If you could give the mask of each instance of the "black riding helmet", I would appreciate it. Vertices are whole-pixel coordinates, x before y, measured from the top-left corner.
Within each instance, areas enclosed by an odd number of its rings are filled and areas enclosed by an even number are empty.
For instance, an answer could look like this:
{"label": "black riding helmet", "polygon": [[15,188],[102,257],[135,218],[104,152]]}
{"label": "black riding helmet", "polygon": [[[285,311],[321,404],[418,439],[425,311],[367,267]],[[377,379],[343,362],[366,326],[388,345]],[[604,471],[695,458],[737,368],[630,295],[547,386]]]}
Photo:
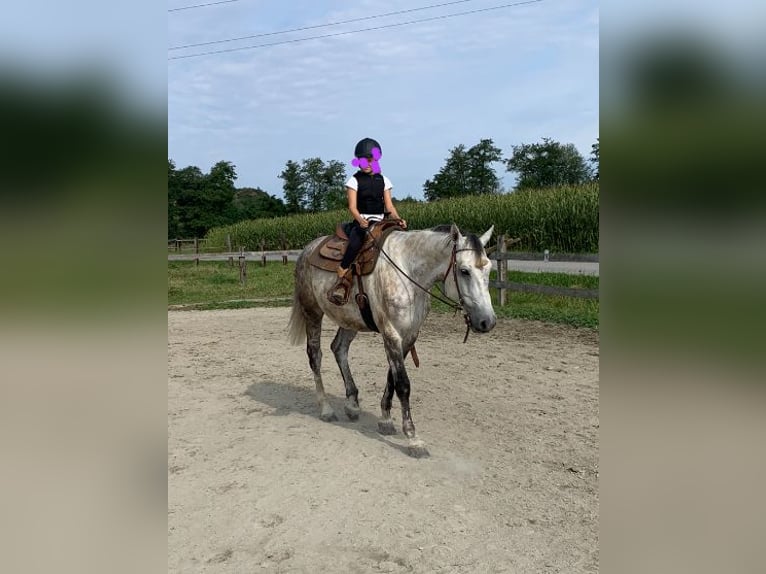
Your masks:
{"label": "black riding helmet", "polygon": [[382,149],[379,143],[375,140],[371,138],[364,138],[357,143],[355,149],[355,157],[360,158],[371,158],[373,148],[378,147],[382,156]]}

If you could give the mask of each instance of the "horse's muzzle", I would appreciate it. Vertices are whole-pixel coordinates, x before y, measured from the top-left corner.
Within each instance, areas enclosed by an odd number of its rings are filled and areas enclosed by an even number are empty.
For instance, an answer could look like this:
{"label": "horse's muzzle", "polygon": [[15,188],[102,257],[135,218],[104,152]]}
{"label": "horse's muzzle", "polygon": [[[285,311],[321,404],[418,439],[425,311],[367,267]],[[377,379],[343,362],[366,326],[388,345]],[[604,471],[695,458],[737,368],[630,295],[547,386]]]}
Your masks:
{"label": "horse's muzzle", "polygon": [[492,315],[483,317],[471,318],[470,316],[466,316],[466,321],[472,331],[479,333],[486,333],[492,330],[496,324],[496,317],[493,313]]}

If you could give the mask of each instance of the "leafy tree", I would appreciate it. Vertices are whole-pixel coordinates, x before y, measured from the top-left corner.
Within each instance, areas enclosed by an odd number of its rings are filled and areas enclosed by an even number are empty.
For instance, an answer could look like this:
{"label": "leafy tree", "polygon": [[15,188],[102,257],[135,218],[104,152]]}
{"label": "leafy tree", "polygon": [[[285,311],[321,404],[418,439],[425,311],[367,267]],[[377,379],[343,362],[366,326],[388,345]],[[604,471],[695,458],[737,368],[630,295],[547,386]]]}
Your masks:
{"label": "leafy tree", "polygon": [[452,197],[472,195],[494,194],[500,192],[500,181],[491,164],[502,160],[502,151],[494,145],[492,139],[483,139],[468,150],[462,143],[451,150],[444,166],[434,178],[425,182],[423,187],[426,200],[430,201]]}
{"label": "leafy tree", "polygon": [[325,200],[325,210],[332,210],[343,209],[347,207],[347,196],[345,187],[346,173],[344,164],[336,160],[330,160],[325,169],[325,181],[327,188]]}
{"label": "leafy tree", "polygon": [[482,139],[479,143],[468,150],[469,172],[469,178],[468,182],[471,190],[474,195],[496,194],[501,190],[500,180],[490,164],[502,161],[502,150],[494,145],[492,139]]}
{"label": "leafy tree", "polygon": [[344,183],[346,177],[344,164],[333,159],[327,163],[317,157],[302,160],[302,164],[292,161],[288,161],[285,169],[279,177],[284,180],[283,188],[286,206],[288,213],[312,212],[313,213],[340,208],[346,206],[346,197]]}
{"label": "leafy tree", "polygon": [[283,186],[283,192],[287,213],[291,214],[303,212],[304,208],[306,192],[302,177],[300,165],[290,159],[286,165],[285,169],[280,173],[279,177],[284,181]]}
{"label": "leafy tree", "polygon": [[236,190],[234,201],[234,205],[237,213],[236,220],[238,221],[251,219],[268,218],[282,216],[287,214],[286,207],[282,200],[266,192],[259,188],[251,188],[247,187]]}
{"label": "leafy tree", "polygon": [[325,175],[325,166],[323,161],[319,158],[311,158],[309,159],[304,159],[301,168],[301,175],[303,184],[306,191],[304,210],[314,213],[323,211],[326,195],[328,190]]}
{"label": "leafy tree", "polygon": [[177,184],[176,170],[176,166],[172,159],[168,159],[168,239],[179,237],[179,211],[178,202],[179,188]]}
{"label": "leafy tree", "polygon": [[211,169],[206,179],[205,185],[207,206],[210,211],[208,228],[213,226],[224,225],[234,222],[237,216],[234,200],[236,191],[235,182],[237,177],[235,167],[231,162],[218,161]]}
{"label": "leafy tree", "polygon": [[549,138],[543,138],[542,143],[524,144],[514,147],[512,157],[506,160],[507,170],[518,173],[518,179],[515,189],[538,188],[560,185],[585,183],[591,179],[591,169],[573,144],[562,144]]}
{"label": "leafy tree", "polygon": [[229,162],[221,161],[214,165],[209,174],[204,174],[197,166],[191,166],[178,170],[170,159],[168,165],[168,237],[202,237],[210,227],[232,223],[236,216],[236,210],[233,204],[235,191],[234,182],[236,178],[235,167]]}
{"label": "leafy tree", "polygon": [[591,159],[589,160],[593,166],[593,179],[598,182],[599,178],[599,165],[600,160],[599,153],[599,140],[597,137],[597,142],[591,146]]}
{"label": "leafy tree", "polygon": [[191,213],[197,210],[204,185],[204,176],[200,169],[195,166],[189,166],[178,171],[170,160],[169,163],[168,186],[168,213],[169,217],[168,234],[169,238],[180,237],[188,237],[192,234],[189,223]]}
{"label": "leafy tree", "polygon": [[422,203],[422,201],[412,197],[411,195],[407,195],[407,196],[401,199],[393,199],[394,203],[398,205],[401,204],[417,204]]}

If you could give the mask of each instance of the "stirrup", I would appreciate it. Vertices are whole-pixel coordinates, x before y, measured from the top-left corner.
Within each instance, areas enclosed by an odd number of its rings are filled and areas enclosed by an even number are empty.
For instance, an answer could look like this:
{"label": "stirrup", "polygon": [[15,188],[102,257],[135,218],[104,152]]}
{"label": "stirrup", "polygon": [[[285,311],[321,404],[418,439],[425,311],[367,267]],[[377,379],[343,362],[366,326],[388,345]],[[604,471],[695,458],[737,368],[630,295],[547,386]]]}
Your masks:
{"label": "stirrup", "polygon": [[332,303],[339,306],[345,305],[348,301],[352,285],[351,273],[350,270],[344,276],[340,277],[336,284],[328,291],[327,298]]}

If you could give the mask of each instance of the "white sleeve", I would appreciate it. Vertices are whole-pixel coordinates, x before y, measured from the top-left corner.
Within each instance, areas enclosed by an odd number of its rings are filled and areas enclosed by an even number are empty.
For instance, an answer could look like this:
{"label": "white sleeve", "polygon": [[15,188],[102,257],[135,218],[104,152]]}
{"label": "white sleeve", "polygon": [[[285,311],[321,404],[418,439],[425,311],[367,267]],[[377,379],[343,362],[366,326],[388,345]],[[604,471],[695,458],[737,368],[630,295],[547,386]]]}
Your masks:
{"label": "white sleeve", "polygon": [[384,190],[390,189],[394,186],[393,185],[390,179],[388,179],[385,175],[383,176],[384,182]]}
{"label": "white sleeve", "polygon": [[353,189],[356,190],[358,189],[358,184],[357,179],[353,176],[352,176],[346,181],[345,186]]}

